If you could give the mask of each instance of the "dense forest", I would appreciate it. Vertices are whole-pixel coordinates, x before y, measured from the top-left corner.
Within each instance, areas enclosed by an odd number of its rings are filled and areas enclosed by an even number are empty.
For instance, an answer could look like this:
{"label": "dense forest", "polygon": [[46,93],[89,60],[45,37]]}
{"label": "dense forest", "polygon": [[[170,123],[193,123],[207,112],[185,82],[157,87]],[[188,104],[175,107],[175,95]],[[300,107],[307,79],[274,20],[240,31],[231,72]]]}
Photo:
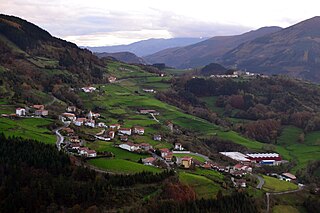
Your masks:
{"label": "dense forest", "polygon": [[[59,211],[74,212],[94,212],[111,211],[115,209],[122,209],[126,212],[187,212],[256,212],[256,208],[252,199],[245,194],[237,193],[227,196],[219,195],[218,200],[197,200],[194,192],[190,187],[179,183],[174,171],[166,171],[156,174],[145,172],[129,175],[100,174],[85,168],[72,165],[67,155],[56,150],[55,147],[31,140],[24,140],[20,138],[6,138],[2,133],[0,136],[0,212],[8,213],[19,212],[55,212]],[[152,199],[143,202],[142,198],[159,190],[159,188],[161,193]],[[233,202],[233,206],[228,204]]]}

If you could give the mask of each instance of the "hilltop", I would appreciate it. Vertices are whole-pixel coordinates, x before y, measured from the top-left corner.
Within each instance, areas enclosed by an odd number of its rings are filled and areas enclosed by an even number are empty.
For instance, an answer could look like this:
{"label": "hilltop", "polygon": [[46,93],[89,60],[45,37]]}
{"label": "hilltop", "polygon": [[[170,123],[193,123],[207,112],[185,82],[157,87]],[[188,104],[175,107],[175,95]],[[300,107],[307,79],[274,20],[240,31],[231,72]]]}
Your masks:
{"label": "hilltop", "polygon": [[150,63],[165,63],[166,65],[178,68],[192,68],[206,65],[213,62],[226,53],[231,50],[235,48],[239,45],[245,42],[250,41],[262,36],[279,31],[282,28],[278,27],[264,27],[257,30],[251,31],[240,35],[228,36],[220,36],[214,37],[198,43],[178,48],[174,48],[166,49],[156,53],[144,57],[145,60]]}
{"label": "hilltop", "polygon": [[320,81],[320,76],[318,69],[320,62],[319,58],[320,52],[320,17],[314,17],[274,33],[264,36],[243,44],[222,56],[221,64],[232,66],[236,65],[242,69],[246,69],[249,71],[266,73],[271,74],[287,74],[296,77],[306,79],[313,81]]}
{"label": "hilltop", "polygon": [[94,54],[100,58],[107,57],[115,58],[117,60],[121,61],[125,63],[140,64],[146,64],[146,63],[142,58],[137,56],[134,54],[130,52],[123,52],[109,53],[104,52],[100,53],[96,53]]}

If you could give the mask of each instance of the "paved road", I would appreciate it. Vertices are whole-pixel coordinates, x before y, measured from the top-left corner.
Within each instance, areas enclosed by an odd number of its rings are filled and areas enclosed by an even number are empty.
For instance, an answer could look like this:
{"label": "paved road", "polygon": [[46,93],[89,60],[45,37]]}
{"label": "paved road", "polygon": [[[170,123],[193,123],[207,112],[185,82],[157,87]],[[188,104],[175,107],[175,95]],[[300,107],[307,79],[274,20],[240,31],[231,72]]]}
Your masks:
{"label": "paved road", "polygon": [[267,206],[267,211],[265,212],[269,213],[270,209],[270,195],[280,195],[292,193],[298,192],[304,189],[302,188],[304,187],[300,187],[299,185],[299,189],[295,190],[281,192],[267,193],[266,192]]}
{"label": "paved road", "polygon": [[61,143],[65,142],[64,141],[64,136],[61,135],[59,131],[63,128],[64,128],[70,125],[70,122],[66,122],[65,121],[64,126],[58,128],[54,130],[53,130],[57,137],[56,146],[59,151],[61,150]]}
{"label": "paved road", "polygon": [[263,186],[265,182],[264,180],[261,176],[257,175],[254,176],[257,177],[259,181],[259,182],[256,188],[258,189],[262,189]]}
{"label": "paved road", "polygon": [[160,121],[155,117],[153,113],[150,113],[150,114],[156,122],[160,123]]}
{"label": "paved road", "polygon": [[198,153],[191,152],[189,153],[200,157],[201,157],[205,159],[205,161],[210,161],[209,157],[206,156]]}

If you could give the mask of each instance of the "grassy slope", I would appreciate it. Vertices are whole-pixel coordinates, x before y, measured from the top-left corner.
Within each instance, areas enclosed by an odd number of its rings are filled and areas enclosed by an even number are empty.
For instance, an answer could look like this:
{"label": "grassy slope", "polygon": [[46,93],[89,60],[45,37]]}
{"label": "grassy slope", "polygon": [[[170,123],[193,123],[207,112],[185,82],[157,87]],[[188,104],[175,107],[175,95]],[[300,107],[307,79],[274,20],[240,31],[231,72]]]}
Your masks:
{"label": "grassy slope", "polygon": [[277,192],[293,190],[298,189],[298,186],[292,183],[275,178],[263,175],[264,181],[265,179],[265,183],[263,186],[263,190],[270,192]]}
{"label": "grassy slope", "polygon": [[196,193],[198,198],[214,198],[219,190],[220,189],[220,185],[217,184],[212,181],[206,177],[194,174],[184,172],[180,172],[179,175],[179,180],[183,183],[190,185],[194,189]]}
{"label": "grassy slope", "polygon": [[277,205],[273,207],[272,212],[275,213],[300,213],[298,212],[300,211],[295,208],[291,206],[285,205]]}
{"label": "grassy slope", "polygon": [[110,159],[101,158],[97,159],[93,159],[89,161],[89,163],[99,168],[101,168],[108,171],[119,173],[136,173],[144,171],[148,171],[158,173],[156,172],[161,172],[161,169],[154,167],[150,166],[146,166],[138,163],[126,160],[120,159]]}
{"label": "grassy slope", "polygon": [[5,132],[3,133],[7,136],[17,136],[22,137],[28,139],[34,139],[44,143],[53,144],[56,142],[56,136],[52,134],[53,133],[46,128],[41,126],[47,125],[51,123],[53,121],[49,119],[35,118],[25,118],[21,119],[13,120],[6,118],[0,118],[0,132]]}

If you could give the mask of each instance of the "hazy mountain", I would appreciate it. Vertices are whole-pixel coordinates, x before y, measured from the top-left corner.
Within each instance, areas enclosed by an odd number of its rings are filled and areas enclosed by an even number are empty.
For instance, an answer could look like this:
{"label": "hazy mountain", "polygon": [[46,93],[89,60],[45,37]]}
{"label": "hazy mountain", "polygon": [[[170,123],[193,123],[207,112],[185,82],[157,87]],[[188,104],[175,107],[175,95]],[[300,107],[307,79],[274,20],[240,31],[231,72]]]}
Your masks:
{"label": "hazy mountain", "polygon": [[130,52],[119,52],[115,53],[96,53],[94,54],[100,58],[107,57],[111,57],[123,62],[127,63],[142,64],[146,64],[146,62],[141,58]]}
{"label": "hazy mountain", "polygon": [[144,57],[145,60],[150,63],[164,63],[169,66],[180,68],[187,68],[194,67],[203,66],[215,61],[227,52],[233,49],[242,43],[252,40],[265,35],[279,31],[282,28],[278,27],[265,27],[257,30],[251,31],[240,35],[230,36],[220,36],[214,37],[198,43],[179,48],[174,48],[163,50],[154,54]]}
{"label": "hazy mountain", "polygon": [[320,64],[320,17],[315,17],[299,23],[275,33],[264,36],[243,44],[224,55],[221,61],[224,65],[233,65],[237,64],[238,68],[242,68],[251,71],[277,74],[281,73],[316,81],[320,81],[320,74],[319,70]]}
{"label": "hazy mountain", "polygon": [[85,47],[93,52],[97,52],[99,53],[106,52],[110,53],[121,52],[131,52],[140,57],[152,54],[165,49],[175,47],[180,47],[196,43],[204,40],[208,38],[172,38],[170,39],[151,39],[139,41],[128,45],[105,46],[99,47]]}

